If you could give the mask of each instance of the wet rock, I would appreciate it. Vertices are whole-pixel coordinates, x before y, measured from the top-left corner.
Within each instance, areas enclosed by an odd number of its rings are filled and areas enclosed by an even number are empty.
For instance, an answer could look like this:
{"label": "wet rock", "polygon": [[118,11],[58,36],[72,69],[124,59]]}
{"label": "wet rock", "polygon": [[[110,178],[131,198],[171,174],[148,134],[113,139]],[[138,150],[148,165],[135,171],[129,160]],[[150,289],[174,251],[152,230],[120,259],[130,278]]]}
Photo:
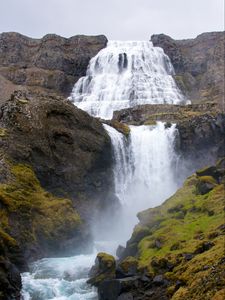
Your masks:
{"label": "wet rock", "polygon": [[106,280],[101,283],[98,288],[98,294],[99,300],[117,300],[119,295],[121,291],[121,285],[119,281],[117,280]]}
{"label": "wet rock", "polygon": [[113,279],[116,277],[116,262],[114,257],[113,256],[102,252],[97,255],[95,262],[95,264],[90,271],[89,276],[91,277],[87,282],[92,285],[97,286],[98,286],[103,282],[108,280]]}
{"label": "wet rock", "polygon": [[118,298],[117,300],[133,300],[134,299],[132,293],[122,293]]}
{"label": "wet rock", "polygon": [[4,260],[1,256],[0,258],[0,299],[3,300],[10,300],[14,299],[16,300],[20,300],[20,291],[22,287],[22,283],[20,273],[16,266],[9,262],[10,261]]}
{"label": "wet rock", "polygon": [[125,252],[125,247],[124,247],[120,245],[119,245],[116,251],[116,255],[118,258],[122,257],[124,250]]}

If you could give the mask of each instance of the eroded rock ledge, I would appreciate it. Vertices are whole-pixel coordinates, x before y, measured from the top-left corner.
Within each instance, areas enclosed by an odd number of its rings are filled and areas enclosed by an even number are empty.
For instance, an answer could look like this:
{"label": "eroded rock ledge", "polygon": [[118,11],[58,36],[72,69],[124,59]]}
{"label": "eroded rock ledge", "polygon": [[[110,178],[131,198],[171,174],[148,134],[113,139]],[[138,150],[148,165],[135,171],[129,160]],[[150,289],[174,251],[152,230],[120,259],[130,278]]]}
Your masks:
{"label": "eroded rock ledge", "polygon": [[[118,122],[130,125],[153,125],[158,121],[166,122],[168,126],[172,123],[176,123],[179,135],[177,135],[176,150],[187,162],[189,161],[197,168],[203,166],[207,163],[213,163],[220,157],[224,156],[225,134],[225,115],[224,111],[220,109],[218,104],[210,102],[187,105],[168,105],[164,104],[156,105],[140,105],[135,107],[114,112],[113,118],[113,122]],[[193,172],[195,170],[189,169]]]}

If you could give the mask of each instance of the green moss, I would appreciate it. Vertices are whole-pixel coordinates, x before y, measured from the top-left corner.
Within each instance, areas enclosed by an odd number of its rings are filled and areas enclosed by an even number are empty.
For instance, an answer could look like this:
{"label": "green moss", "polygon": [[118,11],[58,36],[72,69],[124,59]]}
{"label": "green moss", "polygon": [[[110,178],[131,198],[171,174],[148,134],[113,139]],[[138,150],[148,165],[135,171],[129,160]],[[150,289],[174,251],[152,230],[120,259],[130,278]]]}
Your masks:
{"label": "green moss", "polygon": [[[204,176],[198,177],[192,174],[185,182],[182,188],[177,191],[174,195],[158,207],[147,210],[138,214],[142,226],[147,227],[150,233],[146,235],[140,240],[138,240],[138,268],[141,270],[147,270],[150,275],[161,273],[163,268],[161,262],[167,261],[169,265],[173,265],[173,270],[165,275],[174,283],[179,280],[186,284],[178,290],[171,284],[168,290],[168,293],[172,299],[196,299],[200,300],[204,292],[208,295],[205,299],[210,299],[221,285],[216,279],[220,271],[220,265],[217,263],[223,258],[224,244],[224,240],[219,229],[224,222],[224,214],[223,210],[224,198],[224,188],[223,184],[218,184],[212,176]],[[200,180],[214,185],[212,190],[203,195],[196,194],[196,186]],[[212,280],[212,269],[203,270],[209,266],[213,265],[217,266],[215,278]],[[211,248],[204,250],[202,254],[197,249],[201,249],[202,245],[210,242]],[[185,258],[186,253],[193,254],[193,258],[188,262]],[[208,286],[204,285],[202,278],[206,275],[208,282]],[[156,240],[160,244],[156,247]],[[163,272],[166,272],[166,268]]]}
{"label": "green moss", "polygon": [[130,132],[130,129],[128,125],[127,124],[116,121],[111,121],[111,124],[110,125],[120,132],[124,134],[125,136],[129,136]]}
{"label": "green moss", "polygon": [[3,138],[7,136],[7,129],[5,128],[0,128],[0,138]]}
{"label": "green moss", "polygon": [[129,273],[131,271],[132,273],[132,269],[137,269],[138,264],[138,260],[135,257],[129,256],[125,258],[119,265],[119,267],[124,271],[122,272]]}
{"label": "green moss", "polygon": [[25,99],[19,99],[18,102],[22,104],[27,104],[29,101]]}
{"label": "green moss", "polygon": [[217,183],[215,179],[211,176],[201,176],[200,178],[199,176],[199,181],[202,182],[210,183],[214,185],[215,184],[216,186]]}
{"label": "green moss", "polygon": [[148,119],[150,120],[145,121],[144,125],[152,125],[152,126],[157,124],[157,121],[153,119]]}
{"label": "green moss", "polygon": [[18,165],[11,165],[12,181],[6,184],[0,184],[0,202],[3,206],[0,210],[0,226],[1,232],[6,232],[22,246],[29,245],[30,242],[38,243],[39,238],[50,242],[57,242],[57,238],[63,240],[75,230],[77,229],[81,222],[79,215],[73,208],[72,203],[69,199],[57,198],[44,190],[41,186],[33,171],[29,166],[20,164]]}

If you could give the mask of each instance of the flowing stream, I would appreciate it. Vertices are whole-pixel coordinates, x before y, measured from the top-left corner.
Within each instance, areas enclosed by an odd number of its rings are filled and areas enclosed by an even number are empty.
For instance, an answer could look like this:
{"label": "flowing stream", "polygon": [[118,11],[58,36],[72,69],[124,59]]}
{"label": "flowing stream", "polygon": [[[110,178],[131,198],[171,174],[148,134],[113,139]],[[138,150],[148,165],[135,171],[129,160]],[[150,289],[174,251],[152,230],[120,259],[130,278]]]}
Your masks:
{"label": "flowing stream", "polygon": [[[135,225],[138,221],[135,215],[141,210],[158,205],[175,192],[177,188],[176,167],[178,159],[174,151],[174,143],[177,132],[174,124],[167,128],[161,121],[155,125],[149,126],[130,126],[130,135],[126,137],[115,129],[107,125],[103,125],[110,137],[112,142],[114,159],[114,176],[115,192],[121,203],[121,211],[110,219],[110,230],[106,232],[104,224],[109,222],[108,216],[95,226],[95,249],[92,254],[63,258],[46,258],[32,264],[30,272],[22,274],[23,284],[23,294],[24,300],[71,300],[98,299],[96,290],[86,284],[89,269],[93,265],[97,252],[104,251],[114,254],[117,246],[126,242],[129,238]],[[161,103],[178,104],[185,100],[173,80],[174,71],[169,59],[164,53],[162,49],[152,46],[151,42],[118,42],[112,41],[91,60],[85,77],[81,78],[75,85],[70,98],[74,104],[88,112],[92,115],[104,118],[111,118],[114,111],[122,108],[131,107],[138,104],[147,104]]]}

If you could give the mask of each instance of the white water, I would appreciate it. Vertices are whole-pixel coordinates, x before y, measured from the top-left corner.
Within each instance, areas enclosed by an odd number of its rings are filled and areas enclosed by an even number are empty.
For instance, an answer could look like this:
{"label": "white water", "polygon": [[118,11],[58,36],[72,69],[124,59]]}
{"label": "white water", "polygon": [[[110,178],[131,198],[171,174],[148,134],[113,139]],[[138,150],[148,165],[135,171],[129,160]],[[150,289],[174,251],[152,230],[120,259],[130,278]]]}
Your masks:
{"label": "white water", "polygon": [[[122,209],[117,218],[106,218],[105,224],[110,224],[110,228],[103,225],[102,232],[98,231],[98,235],[102,240],[95,243],[97,249],[92,255],[83,255],[66,258],[50,258],[37,261],[32,267],[30,273],[24,273],[22,277],[23,281],[23,294],[24,300],[74,300],[97,299],[97,294],[95,290],[86,284],[89,269],[93,265],[97,251],[103,251],[115,254],[116,245],[123,243],[129,238],[133,227],[137,223],[136,212],[159,204],[173,193],[177,188],[174,171],[176,160],[173,149],[174,139],[176,133],[175,124],[171,128],[165,129],[163,122],[154,126],[131,126],[130,138],[126,139],[123,135],[110,126],[104,125],[112,141],[115,163],[114,167],[115,191],[122,205]],[[172,77],[174,71],[169,59],[164,53],[162,49],[153,47],[150,42],[109,42],[107,47],[98,53],[96,57],[91,60],[86,77],[80,79],[74,88],[71,97],[75,104],[93,115],[105,118],[110,118],[115,110],[133,106],[137,104],[153,103],[163,103],[178,104],[184,100]],[[103,231],[107,227],[107,234]],[[106,241],[106,237],[112,238]]]}
{"label": "white water", "polygon": [[179,104],[185,101],[183,96],[177,87],[172,75],[174,75],[174,70],[169,58],[164,52],[162,48],[154,47],[150,41],[129,41],[125,42],[115,41],[109,41],[107,47],[103,49],[90,61],[86,76],[81,78],[75,85],[70,98],[76,106],[86,111],[91,115],[107,119],[112,119],[113,111],[144,104]]}
{"label": "white water", "polygon": [[[124,242],[130,237],[133,227],[138,221],[136,217],[136,213],[145,209],[159,205],[172,194],[175,192],[178,186],[175,178],[176,166],[178,159],[174,151],[174,142],[177,131],[174,123],[170,128],[165,129],[164,123],[159,122],[154,126],[130,126],[130,138],[127,140],[123,135],[113,128],[107,125],[104,126],[110,136],[113,146],[115,163],[114,168],[115,191],[122,204],[122,212],[119,220],[117,220],[116,232],[117,240]],[[124,221],[124,225],[120,223]],[[119,228],[123,228],[122,232]]]}

